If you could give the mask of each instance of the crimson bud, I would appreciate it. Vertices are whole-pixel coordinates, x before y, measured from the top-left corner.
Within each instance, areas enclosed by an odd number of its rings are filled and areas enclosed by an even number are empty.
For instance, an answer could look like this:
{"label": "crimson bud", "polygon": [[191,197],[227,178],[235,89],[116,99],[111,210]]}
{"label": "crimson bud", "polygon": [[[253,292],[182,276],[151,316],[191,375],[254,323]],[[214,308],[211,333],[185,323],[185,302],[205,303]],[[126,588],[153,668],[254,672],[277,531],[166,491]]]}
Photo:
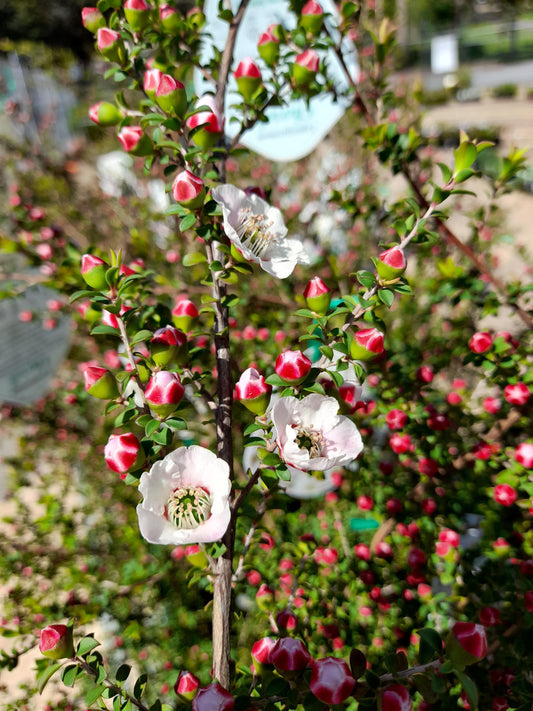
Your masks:
{"label": "crimson bud", "polygon": [[480,610],[479,616],[481,624],[485,627],[490,627],[498,625],[501,621],[500,611],[496,608],[492,606],[486,606]]}
{"label": "crimson bud", "polygon": [[84,372],[85,390],[91,395],[100,399],[115,399],[119,394],[117,384],[115,378],[109,370],[96,366],[88,366]]}
{"label": "crimson bud", "polygon": [[447,656],[453,663],[461,666],[465,666],[481,660],[487,653],[487,642],[485,630],[482,625],[469,622],[456,622],[448,634],[445,647]]}
{"label": "crimson bud", "polygon": [[234,74],[239,92],[247,102],[249,101],[258,89],[262,82],[261,72],[255,63],[249,56],[241,60]]}
{"label": "crimson bud", "polygon": [[195,105],[195,109],[207,106],[207,110],[197,112],[190,116],[186,121],[186,126],[190,129],[196,129],[191,137],[195,144],[206,150],[214,146],[222,133],[224,126],[224,118],[219,112],[217,108],[214,96],[208,94],[199,98]]}
{"label": "crimson bud", "polygon": [[517,498],[517,493],[515,489],[508,484],[501,484],[496,486],[495,486],[493,494],[496,502],[504,506],[508,507],[513,505]]}
{"label": "crimson bud", "polygon": [[367,329],[361,329],[355,333],[351,343],[350,352],[352,358],[356,360],[366,361],[371,359],[377,355],[382,353],[384,349],[383,344],[384,338],[383,334],[377,328],[371,328]]}
{"label": "crimson bud", "polygon": [[528,469],[533,469],[533,443],[525,442],[519,444],[515,451],[515,457],[516,461],[520,463],[524,467]]}
{"label": "crimson bud", "polygon": [[73,637],[73,632],[72,627],[62,624],[53,624],[46,627],[40,631],[40,636],[39,649],[42,654],[50,659],[57,660],[67,658],[71,658],[74,656]]}
{"label": "crimson bud", "polygon": [[187,703],[190,703],[196,695],[200,684],[199,680],[195,675],[188,671],[180,671],[177,679],[174,685],[174,690],[178,697]]}
{"label": "crimson bud", "polygon": [[108,290],[108,285],[105,278],[105,273],[109,266],[100,258],[91,254],[83,254],[81,261],[81,275],[85,282],[94,289],[101,290]]}
{"label": "crimson bud", "polygon": [[266,668],[272,666],[271,655],[272,650],[276,643],[275,639],[270,637],[266,637],[256,641],[252,647],[251,653],[254,669],[256,673],[261,674],[266,670]]}
{"label": "crimson bud", "polygon": [[323,7],[315,0],[309,0],[302,9],[300,23],[303,28],[308,32],[315,34],[319,33],[322,26],[323,18]]}
{"label": "crimson bud", "polygon": [[150,344],[151,355],[154,362],[159,366],[167,366],[171,363],[175,362],[180,364],[186,361],[188,350],[187,343],[187,339],[184,333],[172,326],[168,325],[157,330],[152,337]]}
{"label": "crimson bud", "polygon": [[131,28],[135,32],[141,32],[148,24],[150,20],[150,9],[145,0],[125,0],[124,7],[124,11],[126,19]]}
{"label": "crimson bud", "polygon": [[148,70],[144,73],[143,84],[143,89],[152,101],[155,101],[155,95],[161,78],[164,74],[158,68],[153,68]]}
{"label": "crimson bud", "polygon": [[95,123],[104,127],[116,125],[121,121],[122,115],[119,109],[113,104],[109,102],[101,101],[89,107],[89,118]]}
{"label": "crimson bud", "polygon": [[297,87],[305,88],[314,80],[319,68],[319,55],[315,50],[307,49],[305,51],[297,56],[292,68],[292,76],[294,85]]}
{"label": "crimson bud", "polygon": [[279,32],[279,25],[270,25],[266,31],[260,35],[257,46],[258,53],[268,66],[273,66],[279,58],[279,38],[276,33]]}
{"label": "crimson bud", "polygon": [[247,368],[241,375],[239,380],[236,384],[237,399],[249,410],[256,415],[260,415],[264,414],[268,405],[270,393],[272,389],[270,385],[265,382],[264,376],[259,373],[255,368]]}
{"label": "crimson bud", "polygon": [[311,656],[302,640],[289,637],[279,638],[271,651],[271,661],[279,672],[294,672],[301,671],[307,667],[311,660]]}
{"label": "crimson bud", "polygon": [[104,449],[104,456],[107,466],[113,471],[120,474],[124,474],[130,470],[141,466],[145,460],[145,454],[136,437],[133,433],[126,433],[122,434],[111,434]]}
{"label": "crimson bud", "polygon": [[175,8],[170,6],[167,4],[162,4],[159,8],[159,17],[161,26],[166,32],[173,33],[177,32],[182,27],[182,19],[180,13]]}
{"label": "crimson bud", "polygon": [[471,338],[469,342],[469,347],[474,353],[478,354],[482,353],[486,351],[491,347],[492,343],[492,338],[490,334],[486,332],[476,332]]}
{"label": "crimson bud", "polygon": [[179,204],[192,210],[198,209],[203,206],[206,192],[202,179],[196,176],[188,170],[184,170],[177,174],[172,185],[172,193],[174,198]]}
{"label": "crimson bud", "polygon": [[378,274],[381,279],[386,281],[393,280],[399,277],[404,273],[407,264],[403,250],[399,245],[396,245],[391,248],[381,253],[376,263],[376,267]]}
{"label": "crimson bud", "polygon": [[145,393],[146,401],[153,412],[162,417],[166,417],[172,413],[176,409],[184,394],[184,388],[177,373],[166,371],[160,371],[153,374],[148,383]]}
{"label": "crimson bud", "polygon": [[186,298],[182,298],[177,302],[172,311],[172,319],[174,324],[177,328],[185,333],[189,332],[199,313],[193,302]]}
{"label": "crimson bud", "polygon": [[180,118],[185,115],[187,107],[187,98],[184,85],[179,81],[167,74],[162,74],[157,87],[155,95],[155,99],[159,106],[167,113]]}
{"label": "crimson bud", "polygon": [[313,663],[310,682],[310,690],[319,700],[328,705],[340,704],[346,700],[352,692],[355,684],[355,680],[350,671],[348,666],[344,660],[329,656],[318,660]]}
{"label": "crimson bud", "polygon": [[320,277],[316,276],[310,280],[306,286],[303,294],[309,309],[321,315],[326,313],[330,304],[330,290]]}
{"label": "crimson bud", "polygon": [[312,363],[301,351],[285,351],[277,356],[275,367],[275,371],[280,378],[289,385],[297,385],[303,381],[311,369]]}
{"label": "crimson bud", "polygon": [[152,149],[152,143],[149,137],[145,135],[141,126],[124,126],[118,134],[118,138],[123,146],[124,150],[136,156],[145,156],[151,153]]}
{"label": "crimson bud", "polygon": [[381,695],[381,711],[411,711],[412,707],[412,701],[406,687],[400,684],[392,684],[385,688]]}
{"label": "crimson bud", "polygon": [[234,708],[234,700],[231,694],[216,681],[210,684],[206,687],[200,687],[192,703],[192,711],[232,711]]}
{"label": "crimson bud", "polygon": [[529,398],[530,394],[530,390],[526,384],[522,382],[507,385],[504,390],[504,397],[509,404],[521,406],[525,404]]}
{"label": "crimson bud", "polygon": [[97,47],[101,54],[107,59],[113,62],[117,62],[122,64],[125,57],[125,51],[123,42],[121,37],[120,32],[104,27],[100,27],[97,31]]}
{"label": "crimson bud", "polygon": [[82,23],[85,28],[92,33],[95,34],[99,28],[105,27],[106,25],[105,19],[101,12],[95,7],[85,7],[81,9]]}

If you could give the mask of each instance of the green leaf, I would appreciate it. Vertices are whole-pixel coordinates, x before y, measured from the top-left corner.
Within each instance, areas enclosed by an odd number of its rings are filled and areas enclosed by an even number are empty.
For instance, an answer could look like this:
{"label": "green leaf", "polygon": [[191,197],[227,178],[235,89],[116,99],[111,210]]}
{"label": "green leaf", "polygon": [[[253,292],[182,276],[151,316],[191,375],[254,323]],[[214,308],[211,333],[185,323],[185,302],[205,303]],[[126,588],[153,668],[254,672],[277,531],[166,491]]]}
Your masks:
{"label": "green leaf", "polygon": [[198,252],[192,252],[194,253],[189,253],[184,256],[182,262],[184,266],[189,267],[201,263],[205,263],[207,260],[205,254]]}
{"label": "green leaf", "polygon": [[425,664],[431,661],[442,652],[442,640],[439,634],[434,630],[430,628],[425,628],[417,631],[420,637],[419,656],[420,664]]}
{"label": "green leaf", "polygon": [[281,377],[276,374],[272,374],[265,379],[265,382],[268,384],[281,387],[286,385],[286,383]]}
{"label": "green leaf", "polygon": [[150,340],[152,337],[152,332],[146,329],[143,329],[135,334],[131,340],[131,344],[132,346],[144,341]]}
{"label": "green leaf", "polygon": [[461,672],[457,671],[456,673],[459,680],[468,698],[470,705],[471,711],[476,711],[478,708],[478,703],[479,697],[478,690],[474,681],[467,675]]}
{"label": "green leaf", "polygon": [[286,465],[282,463],[282,464],[276,467],[275,471],[279,478],[283,481],[290,481],[291,477],[290,473]]}
{"label": "green leaf", "polygon": [[77,677],[80,672],[80,669],[77,664],[73,664],[66,667],[64,669],[61,676],[62,681],[65,685],[69,687],[73,687]]}
{"label": "green leaf", "polygon": [[133,695],[137,700],[141,698],[143,694],[146,687],[147,681],[147,674],[142,674],[137,680],[134,687]]}
{"label": "green leaf", "polygon": [[350,655],[349,663],[352,674],[356,680],[360,678],[365,672],[367,666],[367,662],[364,653],[357,649],[352,649]]}
{"label": "green leaf", "polygon": [[95,702],[99,698],[101,697],[103,692],[106,688],[106,685],[101,684],[88,691],[85,696],[85,704],[88,706]]}
{"label": "green leaf", "polygon": [[187,214],[181,221],[179,226],[180,232],[184,232],[191,228],[196,222],[196,216],[192,213]]}
{"label": "green leaf", "polygon": [[394,301],[394,292],[389,289],[380,289],[377,293],[378,299],[385,305],[386,305],[389,309]]}
{"label": "green leaf", "polygon": [[100,643],[96,640],[95,640],[93,636],[85,636],[79,643],[77,649],[77,656],[83,656],[85,655],[100,645]]}
{"label": "green leaf", "polygon": [[187,429],[187,425],[186,421],[180,418],[170,418],[165,421],[165,425],[170,428],[178,430]]}
{"label": "green leaf", "polygon": [[152,439],[156,442],[164,446],[169,445],[172,441],[172,431],[168,428],[163,429],[163,430],[156,432],[152,435]]}
{"label": "green leaf", "polygon": [[280,461],[280,458],[278,454],[274,453],[269,453],[263,458],[262,459],[262,463],[266,466],[275,466],[279,465]]}
{"label": "green leaf", "polygon": [[108,335],[119,336],[119,332],[117,329],[107,325],[102,324],[95,327],[91,331],[91,335]]}
{"label": "green leaf", "polygon": [[39,694],[42,694],[48,682],[53,675],[61,668],[62,664],[58,662],[54,662],[54,663],[47,667],[45,669],[38,677],[38,688]]}
{"label": "green leaf", "polygon": [[80,290],[75,292],[71,295],[69,299],[70,303],[72,303],[77,300],[84,298],[88,298],[92,296],[94,293],[94,291],[88,290]]}
{"label": "green leaf", "polygon": [[146,423],[145,428],[145,433],[147,437],[152,437],[152,436],[159,428],[161,424],[160,420],[155,419],[151,419],[150,421]]}

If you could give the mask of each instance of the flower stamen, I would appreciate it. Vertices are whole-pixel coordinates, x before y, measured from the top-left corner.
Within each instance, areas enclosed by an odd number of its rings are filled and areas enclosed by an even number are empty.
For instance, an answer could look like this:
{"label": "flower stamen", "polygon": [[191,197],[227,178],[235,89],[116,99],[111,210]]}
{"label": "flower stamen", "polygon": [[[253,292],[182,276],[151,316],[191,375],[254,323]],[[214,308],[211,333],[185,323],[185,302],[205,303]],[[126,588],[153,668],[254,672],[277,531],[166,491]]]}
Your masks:
{"label": "flower stamen", "polygon": [[264,214],[258,214],[253,212],[252,208],[248,206],[239,210],[239,224],[236,230],[240,240],[245,247],[249,249],[258,258],[268,247],[270,243],[277,240],[277,235],[269,230],[273,225],[272,221],[267,219]]}
{"label": "flower stamen", "polygon": [[167,512],[168,518],[177,528],[184,529],[194,529],[198,527],[209,518],[211,511],[211,500],[209,495],[203,488],[187,487],[180,487],[174,491],[168,500],[167,507]]}
{"label": "flower stamen", "polygon": [[310,428],[303,428],[299,427],[297,437],[296,435],[295,441],[300,449],[304,449],[308,451],[311,458],[321,456],[324,440],[322,434]]}

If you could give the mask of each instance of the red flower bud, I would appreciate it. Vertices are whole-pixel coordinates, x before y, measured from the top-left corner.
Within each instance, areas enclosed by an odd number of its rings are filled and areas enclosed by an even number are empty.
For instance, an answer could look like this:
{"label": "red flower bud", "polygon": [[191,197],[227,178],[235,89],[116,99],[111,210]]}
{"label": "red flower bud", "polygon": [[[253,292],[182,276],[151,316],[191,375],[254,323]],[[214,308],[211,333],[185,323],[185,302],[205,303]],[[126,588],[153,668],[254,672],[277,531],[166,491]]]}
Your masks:
{"label": "red flower bud", "polygon": [[400,684],[392,684],[385,688],[381,695],[381,711],[411,711],[412,707],[412,701],[406,687]]}
{"label": "red flower bud", "polygon": [[172,311],[172,320],[176,327],[185,333],[189,332],[194,322],[198,317],[199,313],[193,302],[185,298],[181,298],[177,302]]}
{"label": "red flower bud", "polygon": [[504,506],[508,507],[513,505],[517,498],[517,493],[514,488],[507,484],[501,484],[496,486],[495,486],[493,494],[496,502]]}
{"label": "red flower bud", "polygon": [[249,101],[262,83],[262,78],[260,70],[255,63],[250,57],[247,57],[240,61],[234,73],[239,92],[247,102]]}
{"label": "red flower bud", "polygon": [[492,606],[486,606],[480,610],[479,616],[481,624],[485,627],[491,627],[500,624],[501,620],[500,611],[496,608]]}
{"label": "red flower bud", "polygon": [[196,695],[200,685],[198,678],[195,675],[188,671],[181,671],[174,685],[174,690],[178,697],[187,703],[190,703]]}
{"label": "red flower bud", "polygon": [[200,687],[192,703],[192,711],[232,711],[234,708],[234,700],[230,692],[223,688],[216,680],[206,687]]}
{"label": "red flower bud", "polygon": [[124,474],[130,470],[141,466],[145,460],[144,452],[139,443],[136,437],[133,433],[125,433],[123,434],[111,434],[104,449],[104,456],[107,466],[113,471],[120,474]]}
{"label": "red flower bud", "polygon": [[260,609],[264,611],[269,611],[271,607],[274,600],[274,592],[267,584],[261,584],[256,593],[256,601]]}
{"label": "red flower bud", "polygon": [[100,399],[113,399],[119,396],[119,392],[115,378],[109,370],[96,366],[88,366],[84,372],[85,390],[91,395]]}
{"label": "red flower bud", "polygon": [[489,333],[485,332],[476,332],[471,338],[469,342],[469,347],[474,353],[478,354],[482,353],[486,351],[491,347],[492,343],[492,337]]}
{"label": "red flower bud", "polygon": [[380,254],[376,266],[377,272],[381,279],[386,281],[393,280],[402,275],[406,268],[407,264],[403,250],[399,245],[395,245],[395,246],[381,253]]}
{"label": "red flower bud", "polygon": [[289,637],[279,638],[271,651],[271,661],[279,672],[294,672],[301,671],[307,667],[311,661],[311,656],[302,640]]}
{"label": "red flower bud", "polygon": [[458,533],[450,529],[442,529],[438,535],[439,541],[446,543],[455,548],[459,545],[460,541],[460,537]]}
{"label": "red flower bud", "polygon": [[319,68],[319,54],[314,50],[308,49],[298,55],[292,68],[292,76],[294,84],[297,87],[305,88],[314,80]]}
{"label": "red flower bud", "polygon": [[143,88],[146,94],[154,101],[157,88],[160,80],[163,75],[160,69],[153,68],[146,71],[144,75],[143,82]]}
{"label": "red flower bud", "polygon": [[45,656],[51,659],[56,660],[67,658],[71,658],[74,656],[73,637],[72,627],[67,626],[63,624],[52,624],[41,630],[40,634],[39,651]]}
{"label": "red flower bud", "polygon": [[272,25],[268,27],[267,31],[261,34],[257,45],[258,53],[268,66],[274,65],[278,59],[279,55],[279,38],[276,33],[279,29],[279,25]]}
{"label": "red flower bud", "polygon": [[260,674],[265,671],[266,668],[272,666],[271,656],[272,650],[276,643],[276,639],[269,637],[265,637],[255,642],[252,648],[251,653],[253,665],[256,673]]}
{"label": "red flower bud", "polygon": [[382,353],[384,349],[383,344],[384,338],[383,334],[377,328],[370,328],[368,329],[361,329],[355,333],[351,345],[351,357],[356,360],[366,361],[371,359],[377,355]]}
{"label": "red flower bud", "polygon": [[163,3],[159,8],[159,17],[162,28],[167,32],[174,33],[181,29],[182,25],[182,18],[180,13],[173,7]]}
{"label": "red flower bud", "polygon": [[165,367],[172,363],[182,364],[186,361],[188,353],[187,339],[184,333],[172,326],[168,325],[157,330],[152,337],[150,344],[151,355],[156,365]]}
{"label": "red flower bud", "polygon": [[355,680],[351,673],[349,668],[344,660],[333,657],[326,657],[313,662],[310,683],[310,690],[319,700],[328,705],[339,704],[343,703],[351,694],[355,685]]}
{"label": "red flower bud", "polygon": [[504,396],[506,401],[510,404],[520,406],[524,405],[530,397],[530,391],[527,385],[521,381],[519,383],[507,385],[504,390]]}
{"label": "red flower bud", "polygon": [[124,58],[124,47],[120,32],[104,27],[100,27],[97,31],[97,48],[103,56],[111,61],[121,63]]}
{"label": "red flower bud", "polygon": [[198,99],[195,105],[195,109],[207,106],[207,110],[196,112],[186,120],[186,126],[190,129],[196,129],[192,136],[192,141],[205,150],[211,148],[218,140],[224,128],[224,118],[219,112],[217,108],[214,96],[208,94],[203,96]]}
{"label": "red flower bud", "polygon": [[533,590],[529,590],[524,593],[524,603],[525,607],[528,612],[533,613]]}
{"label": "red flower bud", "polygon": [[269,398],[272,388],[265,381],[264,377],[254,368],[249,368],[242,373],[240,378],[236,385],[236,391],[238,400],[252,412],[257,415],[264,414],[268,405]]}
{"label": "red flower bud", "polygon": [[203,206],[206,192],[202,179],[196,176],[188,170],[184,170],[177,174],[172,185],[172,193],[175,200],[181,205],[190,209],[197,209]]}
{"label": "red flower bud", "polygon": [[467,665],[476,662],[485,657],[487,653],[487,642],[485,630],[482,625],[469,622],[456,622],[448,634],[446,642],[446,654],[453,663],[463,665]]}
{"label": "red flower bud", "polygon": [[153,374],[148,383],[145,393],[146,400],[151,409],[157,414],[165,418],[176,409],[184,394],[184,388],[177,373],[166,371],[160,371]]}
{"label": "red flower bud", "polygon": [[108,266],[102,259],[91,254],[83,254],[81,261],[81,274],[85,282],[94,289],[101,290],[106,290],[109,288],[105,278],[105,274]]}
{"label": "red flower bud", "polygon": [[386,422],[389,428],[393,430],[397,430],[401,429],[406,425],[408,418],[405,412],[398,409],[393,409],[388,412],[386,416]]}
{"label": "red flower bud", "polygon": [[429,366],[421,366],[417,371],[416,375],[419,380],[425,383],[431,383],[434,378],[434,374],[433,369]]}
{"label": "red flower bud", "polygon": [[109,102],[101,101],[91,106],[89,110],[89,118],[95,123],[104,127],[116,125],[121,121],[122,115],[119,109],[113,104]]}
{"label": "red flower bud", "polygon": [[401,454],[405,453],[410,450],[411,444],[411,439],[408,434],[395,433],[389,438],[389,443],[393,451],[397,454]]}
{"label": "red flower bud", "polygon": [[124,12],[127,21],[134,32],[141,32],[148,24],[150,20],[150,9],[145,0],[125,0],[124,5]]}
{"label": "red flower bud", "polygon": [[330,304],[330,290],[320,277],[314,276],[308,283],[303,294],[309,309],[321,315],[326,313]]}
{"label": "red flower bud", "polygon": [[277,356],[275,367],[275,371],[279,377],[283,379],[287,384],[296,385],[303,381],[311,369],[312,363],[301,351],[285,351]]}
{"label": "red flower bud", "polygon": [[94,34],[101,28],[106,26],[105,18],[99,10],[95,7],[84,7],[81,11],[83,26],[89,31]]}
{"label": "red flower bud", "polygon": [[167,113],[180,118],[185,115],[187,107],[187,98],[185,88],[181,82],[176,80],[171,76],[166,74],[162,74],[157,87],[155,95],[155,99],[159,106]]}
{"label": "red flower bud", "polygon": [[149,154],[152,150],[152,143],[148,136],[145,135],[141,126],[124,126],[118,134],[118,138],[123,146],[124,150],[136,156],[144,156]]}

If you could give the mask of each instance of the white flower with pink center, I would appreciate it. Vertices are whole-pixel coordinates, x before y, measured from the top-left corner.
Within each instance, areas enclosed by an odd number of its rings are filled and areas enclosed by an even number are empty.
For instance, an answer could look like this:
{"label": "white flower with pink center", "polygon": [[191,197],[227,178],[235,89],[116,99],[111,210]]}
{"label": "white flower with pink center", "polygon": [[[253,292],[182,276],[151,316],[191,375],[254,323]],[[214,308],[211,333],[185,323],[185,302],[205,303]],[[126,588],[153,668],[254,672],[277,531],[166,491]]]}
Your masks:
{"label": "white flower with pink center", "polygon": [[141,534],[148,542],[158,544],[183,545],[216,541],[224,535],[230,520],[229,496],[231,489],[228,464],[210,451],[199,446],[193,445],[189,447],[181,447],[154,464],[149,472],[143,472],[138,489],[144,497],[142,503],[136,506]]}
{"label": "white flower with pink center", "polygon": [[214,188],[211,192],[212,198],[222,207],[224,230],[228,238],[245,259],[260,265],[263,270],[277,278],[286,278],[291,274],[297,264],[309,264],[309,258],[300,240],[286,238],[287,230],[280,211],[255,194],[248,194],[229,183]]}
{"label": "white flower with pink center", "polygon": [[272,409],[272,421],[274,425],[276,442],[282,459],[290,466],[305,471],[321,471],[347,465],[359,455],[363,447],[361,436],[355,424],[348,418],[338,414],[339,404],[334,398],[312,393],[300,400],[292,396],[281,398]]}

